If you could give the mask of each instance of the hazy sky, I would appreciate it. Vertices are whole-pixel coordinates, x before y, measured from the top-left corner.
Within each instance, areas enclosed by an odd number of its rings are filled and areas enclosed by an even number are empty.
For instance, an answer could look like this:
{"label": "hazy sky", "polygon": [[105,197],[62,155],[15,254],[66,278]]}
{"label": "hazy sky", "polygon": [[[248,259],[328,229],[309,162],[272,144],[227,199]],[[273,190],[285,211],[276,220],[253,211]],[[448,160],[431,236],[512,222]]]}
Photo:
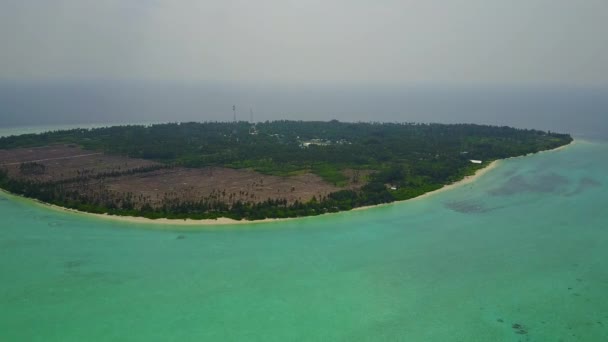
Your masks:
{"label": "hazy sky", "polygon": [[0,0],[0,80],[73,79],[180,80],[195,81],[331,83],[352,82],[361,83],[510,84],[555,84],[608,85],[608,0],[419,0],[382,1],[362,0],[260,0]]}

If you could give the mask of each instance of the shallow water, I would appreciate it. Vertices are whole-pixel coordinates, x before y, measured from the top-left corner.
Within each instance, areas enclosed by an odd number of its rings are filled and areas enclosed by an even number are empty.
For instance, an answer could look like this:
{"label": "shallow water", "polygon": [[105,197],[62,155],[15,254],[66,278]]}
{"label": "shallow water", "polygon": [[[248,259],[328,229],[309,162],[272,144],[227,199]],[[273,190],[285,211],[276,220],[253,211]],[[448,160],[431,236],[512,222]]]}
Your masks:
{"label": "shallow water", "polygon": [[290,340],[365,341],[390,340],[423,341],[608,341],[608,176],[608,144],[581,142],[564,150],[507,160],[472,184],[415,201],[328,216],[250,226],[159,229],[153,225],[116,222],[52,210],[23,199],[0,195],[0,341],[198,341],[233,340],[286,341]]}

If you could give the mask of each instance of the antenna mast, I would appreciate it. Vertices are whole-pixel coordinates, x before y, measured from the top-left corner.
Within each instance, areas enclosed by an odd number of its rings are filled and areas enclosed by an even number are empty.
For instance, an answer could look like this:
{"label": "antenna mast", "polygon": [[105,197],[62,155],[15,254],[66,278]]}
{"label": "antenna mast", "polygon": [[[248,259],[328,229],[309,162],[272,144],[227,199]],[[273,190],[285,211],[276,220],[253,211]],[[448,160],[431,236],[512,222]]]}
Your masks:
{"label": "antenna mast", "polygon": [[236,124],[236,105],[233,105],[233,120]]}

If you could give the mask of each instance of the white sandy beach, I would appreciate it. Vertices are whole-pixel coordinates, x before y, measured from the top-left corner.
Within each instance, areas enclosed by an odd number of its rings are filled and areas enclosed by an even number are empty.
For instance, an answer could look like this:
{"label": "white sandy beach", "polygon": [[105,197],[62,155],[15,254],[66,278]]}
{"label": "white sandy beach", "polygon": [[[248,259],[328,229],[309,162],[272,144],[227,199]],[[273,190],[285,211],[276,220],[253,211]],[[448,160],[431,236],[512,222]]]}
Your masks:
{"label": "white sandy beach", "polygon": [[[103,219],[142,224],[151,224],[169,226],[210,226],[256,224],[275,222],[316,217],[318,216],[311,216],[288,218],[274,218],[250,221],[251,220],[236,220],[228,218],[208,219],[203,220],[183,219],[168,219],[164,218],[158,219],[152,219],[141,217],[123,216],[89,213],[45,203],[37,200],[11,194],[5,191],[0,190],[8,195],[25,199],[51,209],[78,215],[86,215]],[[352,211],[365,210],[382,206],[399,204],[405,202],[423,199],[474,182],[479,178],[496,168],[501,160],[497,160],[491,162],[485,167],[476,171],[474,175],[468,176],[457,182],[446,185],[441,188],[411,199],[376,205],[353,208]],[[555,149],[538,152],[538,153],[549,152],[556,152],[562,150],[575,144],[577,140],[573,140],[570,144],[559,147]],[[332,213],[327,213],[319,216],[334,214]],[[512,157],[513,158],[521,158],[526,156]]]}

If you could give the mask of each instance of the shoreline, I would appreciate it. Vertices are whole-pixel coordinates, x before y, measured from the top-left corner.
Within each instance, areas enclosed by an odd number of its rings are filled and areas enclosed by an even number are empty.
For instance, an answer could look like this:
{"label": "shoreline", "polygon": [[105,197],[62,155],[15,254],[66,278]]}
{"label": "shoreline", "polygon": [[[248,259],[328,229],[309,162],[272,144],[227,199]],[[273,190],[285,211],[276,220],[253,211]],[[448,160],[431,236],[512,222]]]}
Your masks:
{"label": "shoreline", "polygon": [[423,199],[444,192],[449,191],[462,186],[475,182],[479,178],[498,167],[499,163],[502,159],[490,162],[487,166],[477,170],[473,175],[466,176],[462,179],[453,183],[445,185],[438,189],[431,191],[425,193],[419,196],[412,198],[404,200],[397,201],[375,205],[353,208],[352,211],[362,210],[366,210],[379,207],[410,202]]}
{"label": "shoreline", "polygon": [[62,207],[35,199],[13,194],[0,188],[1,192],[9,196],[26,200],[51,210],[97,218],[127,223],[148,224],[163,226],[215,226],[260,224],[310,218],[353,211],[358,211],[419,200],[472,183],[489,172],[498,167],[500,161],[516,158],[527,157],[531,155],[548,152],[557,152],[571,146],[575,145],[576,139],[573,138],[572,142],[554,149],[541,151],[516,157],[511,157],[492,161],[484,167],[477,170],[473,175],[465,176],[462,180],[449,184],[445,185],[440,188],[410,199],[354,208],[348,211],[343,211],[335,213],[327,213],[319,215],[285,218],[269,218],[261,220],[236,220],[224,217],[216,219],[205,219],[201,220],[187,219],[169,219],[165,218],[151,219],[143,217],[90,213],[68,208]]}

